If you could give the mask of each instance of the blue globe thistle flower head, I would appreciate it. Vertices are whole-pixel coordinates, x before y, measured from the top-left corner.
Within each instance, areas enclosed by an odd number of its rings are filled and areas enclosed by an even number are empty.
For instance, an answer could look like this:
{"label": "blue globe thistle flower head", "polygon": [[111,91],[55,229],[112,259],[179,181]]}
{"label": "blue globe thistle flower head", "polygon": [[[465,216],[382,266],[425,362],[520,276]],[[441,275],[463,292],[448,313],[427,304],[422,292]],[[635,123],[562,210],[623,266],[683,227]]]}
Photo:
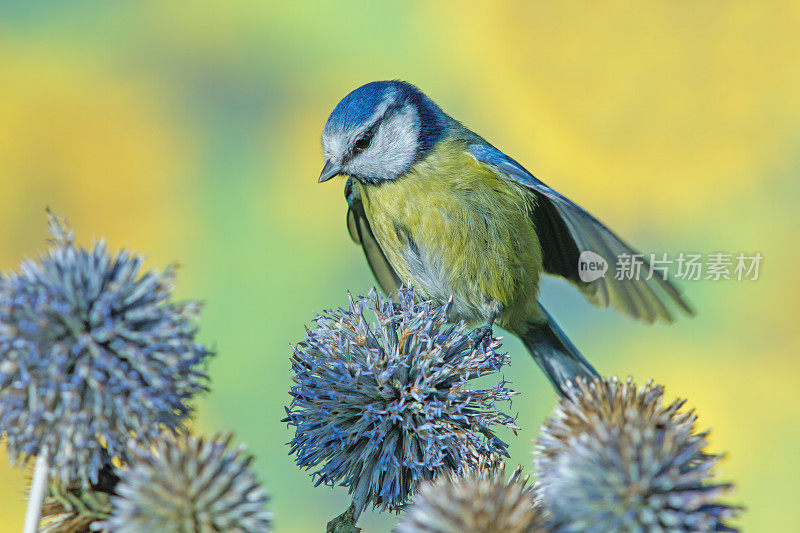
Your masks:
{"label": "blue globe thistle flower head", "polygon": [[88,250],[74,245],[71,229],[51,214],[50,226],[55,239],[51,250],[37,261],[24,261],[19,272],[0,275],[0,430],[5,438],[12,461],[19,464],[46,449],[52,473],[64,484],[86,488],[97,481],[106,457],[125,459],[125,443],[133,435],[144,440],[159,434],[162,428],[179,428],[192,412],[190,402],[196,393],[206,390],[207,377],[202,367],[210,352],[195,341],[195,320],[201,306],[195,301],[176,303],[171,300],[174,270],[142,272],[143,257],[123,251],[112,256],[101,241]]}
{"label": "blue globe thistle flower head", "polygon": [[708,433],[695,431],[696,415],[691,411],[683,411],[684,400],[663,404],[663,388],[649,382],[639,389],[630,379],[624,382],[611,378],[589,382],[578,380],[543,427],[535,453],[535,463],[538,475],[538,494],[551,518],[553,531],[574,532],[638,531],[734,531],[724,521],[736,515],[737,508],[720,502],[718,498],[733,488],[730,484],[715,482],[712,478],[721,456],[705,453]]}
{"label": "blue globe thistle flower head", "polygon": [[162,440],[148,448],[131,442],[131,461],[128,467],[121,470],[115,496],[111,498],[112,510],[110,519],[92,524],[93,530],[106,530],[118,533],[136,533],[154,531],[165,533],[202,532],[263,533],[270,530],[272,514],[265,510],[267,497],[250,466],[253,459],[243,446],[235,448],[231,446],[233,435],[218,435],[211,439],[200,438],[185,434],[166,434]]}
{"label": "blue globe thistle flower head", "polygon": [[481,457],[478,466],[459,473],[446,471],[431,481],[424,482],[406,510],[405,515],[393,532],[398,533],[539,533],[546,531],[545,522],[541,509],[536,505],[533,487],[528,484],[528,476],[523,475],[521,466],[517,467],[507,479],[505,472],[505,465],[497,456]]}
{"label": "blue globe thistle flower head", "polygon": [[510,402],[513,393],[503,380],[490,389],[468,389],[468,380],[496,372],[508,362],[508,356],[497,352],[497,341],[478,346],[469,336],[464,324],[446,326],[449,305],[437,306],[429,302],[415,302],[412,288],[401,288],[395,303],[378,295],[374,288],[366,298],[350,299],[349,307],[316,318],[316,328],[307,331],[304,341],[294,348],[292,399],[285,421],[296,430],[289,447],[299,466],[312,470],[318,484],[342,484],[353,494],[353,519],[357,519],[368,501],[383,510],[401,507],[418,484],[442,471],[454,471],[476,464],[480,456],[495,453],[507,456],[507,445],[491,431],[494,425],[517,429],[513,418],[497,410],[498,402]]}

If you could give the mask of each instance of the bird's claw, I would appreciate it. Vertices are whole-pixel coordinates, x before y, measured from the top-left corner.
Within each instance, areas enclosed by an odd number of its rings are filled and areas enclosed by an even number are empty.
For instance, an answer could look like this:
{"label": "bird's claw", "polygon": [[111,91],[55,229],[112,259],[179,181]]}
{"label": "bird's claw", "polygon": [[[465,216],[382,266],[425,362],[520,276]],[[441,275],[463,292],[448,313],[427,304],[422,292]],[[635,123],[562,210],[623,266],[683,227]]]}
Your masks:
{"label": "bird's claw", "polygon": [[490,344],[493,339],[493,328],[491,324],[486,324],[477,328],[473,331],[471,336],[473,340],[473,348],[476,349],[483,347],[486,343]]}

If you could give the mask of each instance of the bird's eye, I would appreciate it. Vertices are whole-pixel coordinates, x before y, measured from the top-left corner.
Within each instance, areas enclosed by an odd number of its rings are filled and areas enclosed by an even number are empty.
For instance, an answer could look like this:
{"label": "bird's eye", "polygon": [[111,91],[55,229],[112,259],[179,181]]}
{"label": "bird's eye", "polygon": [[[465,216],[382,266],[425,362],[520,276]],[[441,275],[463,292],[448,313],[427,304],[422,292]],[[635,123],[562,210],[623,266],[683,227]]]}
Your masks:
{"label": "bird's eye", "polygon": [[354,152],[360,152],[368,148],[372,140],[372,136],[371,132],[366,132],[356,139],[354,143]]}

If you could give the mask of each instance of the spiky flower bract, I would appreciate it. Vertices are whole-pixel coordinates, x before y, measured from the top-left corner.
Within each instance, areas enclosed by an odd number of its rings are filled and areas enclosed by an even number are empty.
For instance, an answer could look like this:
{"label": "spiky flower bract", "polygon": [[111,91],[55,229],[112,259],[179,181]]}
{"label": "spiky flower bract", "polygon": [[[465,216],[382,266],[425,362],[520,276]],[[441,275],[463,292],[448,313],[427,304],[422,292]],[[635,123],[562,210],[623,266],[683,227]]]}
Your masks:
{"label": "spiky flower bract", "polygon": [[49,492],[43,503],[41,522],[39,532],[44,533],[89,533],[95,523],[108,519],[111,513],[111,497],[119,480],[117,470],[109,459],[101,470],[99,476],[99,481],[90,488],[68,487],[55,480],[50,483]]}
{"label": "spiky flower bract", "polygon": [[533,489],[528,484],[528,476],[523,476],[521,466],[517,467],[507,480],[505,473],[505,465],[495,456],[488,459],[483,457],[477,466],[461,473],[445,472],[432,481],[424,482],[410,504],[402,521],[395,529],[395,533],[538,533],[544,531],[544,521],[540,509],[536,506]]}
{"label": "spiky flower bract", "polygon": [[198,438],[188,435],[166,434],[162,441],[148,448],[132,445],[130,466],[120,472],[120,481],[112,498],[113,511],[110,519],[92,526],[118,533],[136,533],[150,531],[165,533],[211,532],[258,533],[269,531],[271,514],[265,510],[267,498],[250,467],[252,457],[246,455],[244,447],[231,448],[232,436],[219,435],[211,439]]}
{"label": "spiky flower bract", "polygon": [[290,447],[299,466],[314,470],[318,483],[347,485],[354,498],[355,520],[368,502],[385,510],[400,507],[420,481],[433,478],[437,473],[476,464],[479,456],[494,453],[505,455],[507,445],[491,431],[494,424],[516,429],[513,418],[497,410],[496,403],[509,401],[514,393],[502,382],[488,390],[467,389],[468,380],[498,371],[508,360],[508,356],[497,352],[498,342],[475,344],[463,324],[446,326],[449,305],[438,306],[428,302],[415,302],[412,288],[400,289],[396,302],[380,297],[374,289],[369,296],[350,301],[350,306],[317,318],[315,328],[306,332],[305,340],[294,349],[292,399],[285,421],[296,429]]}
{"label": "spiky flower bract", "polygon": [[108,493],[94,491],[90,489],[69,489],[57,483],[43,503],[42,512],[42,523],[39,529],[40,533],[90,533],[93,524],[109,518],[111,510],[111,497]]}
{"label": "spiky flower bract", "polygon": [[207,378],[201,367],[209,352],[194,340],[196,332],[195,319],[200,307],[196,302],[175,303],[170,300],[174,272],[142,272],[143,257],[123,251],[112,257],[102,241],[89,250],[75,246],[71,230],[51,214],[51,230],[55,238],[52,249],[37,262],[23,261],[20,272],[0,275],[0,429],[7,440],[9,455],[18,464],[46,449],[52,471],[64,485],[86,487],[97,482],[105,451],[113,457],[124,457],[126,443],[133,433],[145,441],[165,428],[178,428],[191,412],[190,399],[204,389]]}
{"label": "spiky flower bract", "polygon": [[705,453],[707,432],[695,432],[696,415],[691,411],[683,411],[684,399],[663,405],[663,388],[649,382],[639,389],[630,379],[624,382],[612,378],[588,382],[579,379],[541,430],[535,457],[540,495],[557,531],[732,531],[723,521],[737,514],[735,508],[719,502],[720,496],[731,489],[731,485],[712,481],[713,471],[721,456]]}

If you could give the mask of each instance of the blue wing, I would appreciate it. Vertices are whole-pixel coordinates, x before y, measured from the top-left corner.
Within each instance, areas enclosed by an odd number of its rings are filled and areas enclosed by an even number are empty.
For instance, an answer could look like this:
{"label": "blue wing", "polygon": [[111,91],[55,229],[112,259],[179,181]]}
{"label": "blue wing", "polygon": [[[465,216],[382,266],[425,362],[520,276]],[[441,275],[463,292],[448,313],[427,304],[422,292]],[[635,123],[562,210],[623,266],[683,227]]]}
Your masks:
{"label": "blue wing", "polygon": [[[535,177],[517,162],[489,144],[476,143],[469,146],[468,151],[479,162],[491,168],[496,172],[534,192],[536,201],[532,216],[542,248],[544,268],[547,273],[564,277],[577,286],[592,303],[601,307],[611,306],[632,317],[651,323],[658,319],[671,322],[673,317],[665,302],[672,301],[689,314],[694,313],[676,287],[656,273],[648,280],[644,279],[649,269],[648,262],[644,258],[641,279],[615,279],[614,272],[618,257],[623,254],[633,255],[638,253],[590,214],[564,196],[549,187]],[[585,282],[580,279],[578,270],[579,256],[582,251],[592,251],[603,257],[610,266],[606,276],[591,282]]]}

